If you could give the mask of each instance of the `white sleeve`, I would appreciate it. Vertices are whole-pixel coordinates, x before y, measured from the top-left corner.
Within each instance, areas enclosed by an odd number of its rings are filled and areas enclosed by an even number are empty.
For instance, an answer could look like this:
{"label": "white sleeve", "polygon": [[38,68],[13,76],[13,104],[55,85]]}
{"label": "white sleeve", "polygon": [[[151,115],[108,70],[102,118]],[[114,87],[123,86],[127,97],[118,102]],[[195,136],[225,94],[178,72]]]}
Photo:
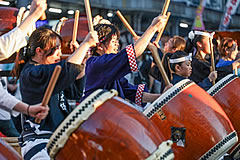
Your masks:
{"label": "white sleeve", "polygon": [[9,113],[13,114],[13,108],[14,108],[16,104],[20,102],[20,100],[19,100],[10,94],[4,89],[3,88],[2,84],[0,82],[0,107],[5,110],[11,112]]}
{"label": "white sleeve", "polygon": [[0,37],[0,60],[3,60],[8,58],[15,52],[23,47],[27,45],[27,35],[24,35],[22,31],[17,27],[14,28],[14,29],[1,36]]}

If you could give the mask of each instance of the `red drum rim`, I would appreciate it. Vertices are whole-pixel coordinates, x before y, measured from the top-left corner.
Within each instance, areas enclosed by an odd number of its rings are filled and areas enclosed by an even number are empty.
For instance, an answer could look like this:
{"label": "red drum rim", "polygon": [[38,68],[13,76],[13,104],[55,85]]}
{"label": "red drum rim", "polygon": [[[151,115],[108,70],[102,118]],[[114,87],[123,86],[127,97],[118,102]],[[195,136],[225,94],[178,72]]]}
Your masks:
{"label": "red drum rim", "polygon": [[230,83],[237,78],[239,77],[233,74],[230,74],[226,76],[219,81],[207,91],[211,96],[212,96],[216,95],[219,91]]}
{"label": "red drum rim", "polygon": [[106,101],[117,95],[117,91],[116,90],[106,91],[99,89],[93,93],[88,97],[72,111],[56,130],[50,138],[50,139],[47,145],[47,150],[51,158],[54,158],[55,156],[61,148],[63,148],[69,137],[81,124],[82,123],[90,116],[94,113],[96,109]]}
{"label": "red drum rim", "polygon": [[185,89],[189,87],[194,84],[195,84],[194,82],[188,79],[186,79],[179,82],[169,89],[164,93],[156,100],[149,106],[144,110],[143,114],[149,119],[157,112],[166,104],[172,99],[179,94]]}

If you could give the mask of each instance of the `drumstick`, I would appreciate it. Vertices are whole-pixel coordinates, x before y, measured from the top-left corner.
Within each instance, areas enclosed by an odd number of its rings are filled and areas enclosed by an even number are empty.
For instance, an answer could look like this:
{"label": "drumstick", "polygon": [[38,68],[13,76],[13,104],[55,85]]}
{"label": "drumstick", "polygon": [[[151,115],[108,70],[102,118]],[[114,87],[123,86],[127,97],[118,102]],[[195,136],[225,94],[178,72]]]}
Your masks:
{"label": "drumstick", "polygon": [[79,14],[79,10],[76,10],[75,15],[74,25],[73,29],[72,42],[75,43],[76,42],[77,34],[78,24]]}
{"label": "drumstick", "polygon": [[[212,37],[209,37],[209,42],[211,53],[211,72],[214,71],[215,71],[215,61],[213,47],[212,41]],[[212,82],[213,86],[215,84],[215,80],[213,80]]]}
{"label": "drumstick", "polygon": [[117,15],[120,19],[124,25],[128,30],[133,37],[137,37],[137,34],[135,32],[124,17],[123,16],[119,10],[116,12]]}
{"label": "drumstick", "polygon": [[[166,85],[169,85],[170,83],[166,73],[163,66],[158,53],[157,50],[154,50],[152,54],[153,57],[157,65],[159,70],[160,70],[161,74]],[[118,12],[117,10],[117,14],[125,26],[131,34],[133,37],[137,37],[137,35],[132,28],[128,23],[119,10]]]}
{"label": "drumstick", "polygon": [[170,0],[165,0],[164,6],[163,7],[161,15],[162,13],[162,15],[166,15],[167,13],[168,7],[169,9]]}
{"label": "drumstick", "polygon": [[164,81],[166,85],[166,86],[170,84],[170,82],[168,78],[162,63],[158,53],[157,50],[154,49],[152,52],[152,55],[159,70],[160,71]]}
{"label": "drumstick", "polygon": [[[46,106],[48,103],[52,94],[54,88],[56,83],[61,71],[61,66],[59,65],[58,64],[55,68],[50,80],[47,88],[44,95],[42,102],[42,106]],[[41,120],[37,118],[35,120],[36,123],[40,124],[41,122]]]}
{"label": "drumstick", "polygon": [[90,8],[89,0],[84,0],[85,8],[87,16],[88,22],[89,31],[94,31],[93,27],[92,16]]}
{"label": "drumstick", "polygon": [[160,31],[157,36],[155,40],[155,41],[158,45],[160,39],[162,36],[163,32],[165,29],[167,25],[167,23],[171,14],[171,12],[168,12],[167,15],[167,21],[165,25]]}

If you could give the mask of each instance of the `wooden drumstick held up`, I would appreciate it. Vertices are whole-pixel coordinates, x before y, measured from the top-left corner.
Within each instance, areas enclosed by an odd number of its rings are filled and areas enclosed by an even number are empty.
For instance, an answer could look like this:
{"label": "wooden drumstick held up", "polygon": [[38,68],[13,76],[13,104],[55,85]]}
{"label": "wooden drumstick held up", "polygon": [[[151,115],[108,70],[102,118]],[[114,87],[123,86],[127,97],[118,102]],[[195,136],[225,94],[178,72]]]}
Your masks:
{"label": "wooden drumstick held up", "polygon": [[[157,50],[154,50],[152,54],[153,57],[160,71],[166,85],[169,85],[170,83],[169,79],[168,78],[164,68],[161,61]],[[133,37],[137,37],[137,35],[132,28],[128,23],[124,17],[119,10],[118,12],[117,10],[117,14],[120,19],[123,23],[125,27],[126,27]]]}
{"label": "wooden drumstick held up", "polygon": [[165,0],[164,6],[163,7],[161,15],[162,13],[162,15],[166,15],[167,13],[168,7],[169,9],[170,0]]}
{"label": "wooden drumstick held up", "polygon": [[[42,102],[42,106],[46,106],[48,103],[52,94],[54,88],[56,83],[61,71],[61,66],[59,65],[58,64],[55,68],[50,80],[47,88],[44,95]],[[40,124],[41,122],[41,120],[36,118],[35,120],[35,124],[36,123]]]}
{"label": "wooden drumstick held up", "polygon": [[133,37],[137,37],[137,34],[135,32],[124,17],[119,10],[116,12],[117,15],[120,19],[124,25],[128,30]]}
{"label": "wooden drumstick held up", "polygon": [[77,34],[78,24],[79,14],[79,10],[76,10],[75,15],[75,17],[73,29],[72,42],[75,43],[77,38]]}
{"label": "wooden drumstick held up", "polygon": [[[167,13],[168,7],[169,9],[170,0],[165,0],[165,1],[162,11],[161,15],[166,15],[167,14],[167,22],[171,14],[170,12]],[[165,27],[162,29],[161,30],[158,34],[156,40],[154,41],[158,44],[161,37],[165,28],[166,28],[167,23],[166,21]]]}
{"label": "wooden drumstick held up", "polygon": [[167,25],[167,23],[171,14],[171,12],[168,12],[167,15],[167,21],[164,27],[164,28],[161,29],[157,36],[155,40],[155,41],[158,45],[160,38],[161,38],[164,31]]}
{"label": "wooden drumstick held up", "polygon": [[89,0],[84,0],[85,8],[87,16],[88,22],[89,31],[94,31],[93,27],[92,16],[90,7]]}
{"label": "wooden drumstick held up", "polygon": [[166,86],[170,84],[170,82],[168,78],[162,63],[157,50],[154,49],[152,53],[152,55],[159,70],[160,71]]}
{"label": "wooden drumstick held up", "polygon": [[[212,42],[213,38],[211,37],[209,37],[209,42],[211,53],[211,72],[216,70],[215,67],[215,60],[214,56],[213,43]],[[215,84],[215,80],[211,82],[213,83],[212,84],[214,85]]]}

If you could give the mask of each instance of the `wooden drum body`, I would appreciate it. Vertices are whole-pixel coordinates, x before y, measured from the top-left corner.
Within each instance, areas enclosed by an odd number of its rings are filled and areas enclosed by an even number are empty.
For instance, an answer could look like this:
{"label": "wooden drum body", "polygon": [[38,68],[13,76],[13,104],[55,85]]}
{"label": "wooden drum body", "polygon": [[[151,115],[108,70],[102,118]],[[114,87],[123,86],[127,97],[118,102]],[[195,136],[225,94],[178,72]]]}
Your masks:
{"label": "wooden drum body", "polygon": [[178,83],[168,90],[162,95],[150,106],[143,112],[159,129],[164,135],[166,139],[172,139],[173,143],[172,147],[176,160],[193,159],[217,159],[224,155],[238,140],[237,136],[230,121],[225,113],[216,101],[206,92],[193,82],[187,79]]}
{"label": "wooden drum body", "polygon": [[98,90],[87,98],[78,106],[75,109],[62,123],[54,133],[51,138],[47,146],[50,157],[54,158],[58,160],[65,159],[97,159],[95,160],[102,159],[104,160],[109,159],[153,159],[157,158],[168,159],[173,159],[173,154],[170,147],[172,143],[171,141],[163,142],[163,136],[153,124],[143,115],[132,107],[126,102],[120,98],[115,96],[116,92],[115,91],[109,92]]}
{"label": "wooden drum body", "polygon": [[22,159],[20,155],[10,146],[1,139],[0,140],[0,159],[3,160],[20,160]]}
{"label": "wooden drum body", "polygon": [[[236,76],[232,74],[230,74],[228,75],[222,79],[212,87],[208,90],[208,92],[221,106],[225,112],[228,116],[232,123],[236,131],[237,131],[238,137],[239,139],[240,131],[240,79]],[[240,145],[238,142],[238,144],[234,149],[231,154],[233,157],[234,158],[240,158]]]}
{"label": "wooden drum body", "polygon": [[[61,35],[63,41],[62,42],[61,46],[62,50],[62,58],[65,58],[71,55],[69,54],[73,54],[72,53],[70,49],[70,42],[72,41],[73,29],[74,23],[74,19],[61,18],[55,27],[53,27],[53,30],[60,34],[60,37]],[[81,43],[87,35],[88,33],[88,24],[87,17],[83,16],[80,16],[79,18],[78,25],[77,36],[76,38],[79,43]]]}

